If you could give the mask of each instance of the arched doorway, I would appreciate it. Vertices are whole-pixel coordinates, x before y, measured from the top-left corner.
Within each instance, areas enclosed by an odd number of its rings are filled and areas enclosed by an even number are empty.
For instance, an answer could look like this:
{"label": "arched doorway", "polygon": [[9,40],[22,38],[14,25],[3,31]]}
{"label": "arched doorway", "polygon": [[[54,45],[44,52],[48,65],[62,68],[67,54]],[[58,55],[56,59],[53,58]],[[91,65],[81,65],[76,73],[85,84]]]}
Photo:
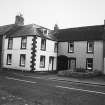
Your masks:
{"label": "arched doorway", "polygon": [[68,60],[67,56],[61,55],[57,57],[57,69],[60,70],[67,70],[68,68]]}

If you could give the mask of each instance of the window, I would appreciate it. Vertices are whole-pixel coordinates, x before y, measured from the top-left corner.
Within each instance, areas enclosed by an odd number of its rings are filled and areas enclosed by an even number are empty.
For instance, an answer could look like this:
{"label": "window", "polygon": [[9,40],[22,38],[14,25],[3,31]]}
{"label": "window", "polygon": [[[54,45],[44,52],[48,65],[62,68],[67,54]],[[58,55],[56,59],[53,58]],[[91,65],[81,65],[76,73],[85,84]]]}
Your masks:
{"label": "window", "polygon": [[26,49],[27,39],[26,37],[22,37],[21,42],[21,49]]}
{"label": "window", "polygon": [[45,67],[45,56],[40,56],[40,67],[43,68]]}
{"label": "window", "polygon": [[92,70],[93,68],[93,58],[87,58],[86,61],[86,69],[88,70]]}
{"label": "window", "polygon": [[74,42],[69,42],[68,45],[68,53],[73,53],[74,51]]}
{"label": "window", "polygon": [[57,52],[58,50],[58,43],[55,43],[54,46],[54,52]]}
{"label": "window", "polygon": [[9,38],[8,41],[8,49],[12,49],[13,45],[13,38]]}
{"label": "window", "polygon": [[20,66],[26,67],[25,66],[26,55],[25,54],[21,54],[20,57]]}
{"label": "window", "polygon": [[46,48],[46,40],[45,39],[41,39],[41,50],[44,50],[45,52]]}
{"label": "window", "polygon": [[43,34],[47,35],[47,29],[43,29]]}
{"label": "window", "polygon": [[94,51],[94,42],[87,42],[87,52],[89,53],[93,53]]}
{"label": "window", "polygon": [[12,63],[12,54],[7,54],[7,65],[11,65]]}
{"label": "window", "polygon": [[43,34],[43,29],[41,28],[37,28],[37,30],[39,34]]}

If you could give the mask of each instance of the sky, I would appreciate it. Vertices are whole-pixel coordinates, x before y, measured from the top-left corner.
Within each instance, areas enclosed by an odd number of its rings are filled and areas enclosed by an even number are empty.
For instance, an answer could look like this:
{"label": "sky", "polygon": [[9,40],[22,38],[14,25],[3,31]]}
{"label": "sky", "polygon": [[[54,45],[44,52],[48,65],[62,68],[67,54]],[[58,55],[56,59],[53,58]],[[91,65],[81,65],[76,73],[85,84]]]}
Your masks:
{"label": "sky", "polygon": [[64,28],[79,27],[95,25],[100,25],[104,24],[105,14],[105,0],[0,0],[0,26],[10,24],[14,24],[15,20],[15,16],[20,13],[22,13],[24,18],[24,23],[27,24],[37,24],[45,27],[51,29],[53,29],[54,25],[57,23],[60,29]]}

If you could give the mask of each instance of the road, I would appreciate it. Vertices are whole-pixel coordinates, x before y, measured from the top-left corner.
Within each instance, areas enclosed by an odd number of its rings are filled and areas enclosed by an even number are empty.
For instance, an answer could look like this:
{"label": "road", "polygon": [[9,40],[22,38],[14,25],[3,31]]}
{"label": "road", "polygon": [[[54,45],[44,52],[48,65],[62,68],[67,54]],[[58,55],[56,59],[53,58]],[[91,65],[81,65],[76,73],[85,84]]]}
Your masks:
{"label": "road", "polygon": [[24,98],[29,101],[41,103],[38,105],[105,105],[105,87],[103,86],[88,84],[78,83],[63,81],[56,80],[54,79],[48,78],[45,76],[39,75],[29,76],[18,73],[12,73],[8,74],[0,74],[0,88],[1,88],[6,91],[7,91],[16,96],[18,96]]}

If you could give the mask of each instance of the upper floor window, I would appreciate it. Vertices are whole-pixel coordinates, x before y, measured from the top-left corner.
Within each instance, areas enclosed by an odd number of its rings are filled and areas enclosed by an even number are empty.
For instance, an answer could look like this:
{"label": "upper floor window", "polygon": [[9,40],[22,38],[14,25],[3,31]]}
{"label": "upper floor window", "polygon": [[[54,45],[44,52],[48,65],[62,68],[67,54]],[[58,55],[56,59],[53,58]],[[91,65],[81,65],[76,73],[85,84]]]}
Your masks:
{"label": "upper floor window", "polygon": [[90,41],[88,42],[87,43],[87,52],[89,53],[93,53],[94,51],[94,42]]}
{"label": "upper floor window", "polygon": [[40,67],[43,68],[45,67],[45,56],[40,56]]}
{"label": "upper floor window", "polygon": [[44,50],[45,52],[46,48],[46,39],[41,39],[41,50]]}
{"label": "upper floor window", "polygon": [[7,54],[7,65],[11,65],[12,63],[12,54]]}
{"label": "upper floor window", "polygon": [[22,37],[21,40],[21,49],[26,49],[27,42],[27,38],[26,37]]}
{"label": "upper floor window", "polygon": [[43,29],[43,34],[47,35],[47,29]]}
{"label": "upper floor window", "polygon": [[92,70],[93,68],[93,58],[87,58],[86,61],[86,69],[88,70]]}
{"label": "upper floor window", "polygon": [[70,42],[68,42],[68,53],[73,53],[74,51],[74,42],[72,41]]}
{"label": "upper floor window", "polygon": [[26,67],[25,66],[26,55],[25,54],[21,54],[20,57],[20,66]]}
{"label": "upper floor window", "polygon": [[13,38],[9,38],[8,41],[8,49],[12,49],[13,45]]}
{"label": "upper floor window", "polygon": [[58,43],[55,43],[54,46],[54,52],[57,52],[58,50]]}

